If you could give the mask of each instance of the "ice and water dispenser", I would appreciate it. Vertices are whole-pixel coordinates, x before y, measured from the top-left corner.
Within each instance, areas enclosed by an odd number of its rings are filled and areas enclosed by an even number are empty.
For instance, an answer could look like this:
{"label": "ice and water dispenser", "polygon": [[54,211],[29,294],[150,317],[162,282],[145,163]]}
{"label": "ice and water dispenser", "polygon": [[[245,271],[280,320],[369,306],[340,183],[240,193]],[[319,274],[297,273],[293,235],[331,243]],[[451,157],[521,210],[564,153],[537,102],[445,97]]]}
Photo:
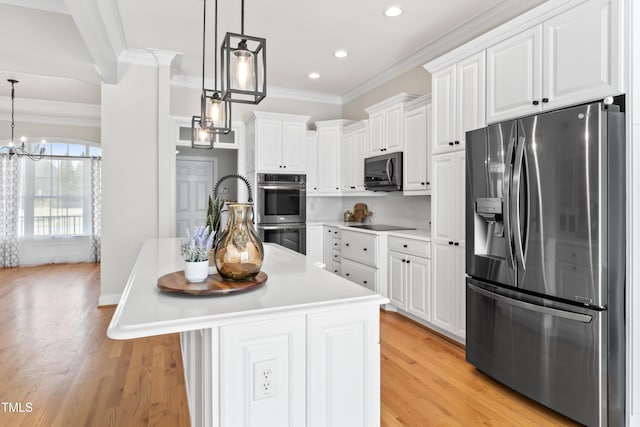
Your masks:
{"label": "ice and water dispenser", "polygon": [[475,254],[492,258],[506,259],[506,252],[505,229],[503,210],[503,197],[476,197],[475,202],[474,229]]}

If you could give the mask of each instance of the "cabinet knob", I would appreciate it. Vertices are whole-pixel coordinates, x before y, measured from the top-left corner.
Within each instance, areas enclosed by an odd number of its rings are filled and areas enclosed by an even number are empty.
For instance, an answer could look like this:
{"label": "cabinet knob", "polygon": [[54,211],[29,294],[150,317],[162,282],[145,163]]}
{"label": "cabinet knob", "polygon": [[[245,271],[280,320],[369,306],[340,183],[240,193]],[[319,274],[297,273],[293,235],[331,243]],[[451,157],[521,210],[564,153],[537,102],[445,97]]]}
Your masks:
{"label": "cabinet knob", "polygon": [[356,189],[356,187],[354,186],[350,186],[350,189]]}
{"label": "cabinet knob", "polygon": [[338,232],[336,231],[334,231],[334,234],[338,234]]}
{"label": "cabinet knob", "polygon": [[365,280],[365,281],[362,282],[365,284],[369,283]]}
{"label": "cabinet knob", "polygon": [[457,140],[453,142],[455,143],[453,144],[459,145],[460,143],[461,142]]}
{"label": "cabinet knob", "polygon": [[537,100],[535,100],[531,103],[534,105],[538,105],[539,103],[539,101]]}
{"label": "cabinet knob", "polygon": [[339,190],[339,187],[334,188],[337,190]]}
{"label": "cabinet knob", "polygon": [[345,276],[347,276],[347,277],[351,275],[348,273],[346,273]]}
{"label": "cabinet knob", "polygon": [[406,263],[409,264],[410,262],[410,260],[407,260]]}
{"label": "cabinet knob", "polygon": [[403,247],[406,248],[409,246],[407,244],[403,244]]}
{"label": "cabinet knob", "polygon": [[279,165],[279,168],[282,168],[282,165]]}
{"label": "cabinet knob", "polygon": [[420,185],[424,186],[425,184],[425,182],[421,182]]}
{"label": "cabinet knob", "polygon": [[364,251],[367,251],[367,248],[363,248]]}
{"label": "cabinet knob", "polygon": [[455,144],[452,142],[447,143],[451,146],[452,146]]}
{"label": "cabinet knob", "polygon": [[404,263],[407,261],[404,259],[400,260]]}
{"label": "cabinet knob", "polygon": [[334,258],[337,258],[337,255],[334,255]]}
{"label": "cabinet knob", "polygon": [[459,246],[459,242],[455,242],[454,244],[455,246]]}
{"label": "cabinet knob", "polygon": [[449,241],[448,243],[449,245],[453,245],[454,242],[453,241]]}
{"label": "cabinet knob", "polygon": [[313,187],[313,190],[317,190],[317,187]]}
{"label": "cabinet knob", "polygon": [[334,242],[334,246],[337,246],[339,244],[335,243]]}
{"label": "cabinet knob", "polygon": [[426,182],[427,185],[430,185],[430,182]]}
{"label": "cabinet knob", "polygon": [[542,102],[544,103],[548,103],[549,101],[549,99],[547,98],[542,98]]}
{"label": "cabinet knob", "polygon": [[283,168],[286,168],[286,165],[283,165]]}
{"label": "cabinet knob", "polygon": [[337,273],[338,271],[339,270],[334,270],[334,273]]}
{"label": "cabinet knob", "polygon": [[345,243],[345,247],[346,245],[348,248],[349,244],[350,243]]}

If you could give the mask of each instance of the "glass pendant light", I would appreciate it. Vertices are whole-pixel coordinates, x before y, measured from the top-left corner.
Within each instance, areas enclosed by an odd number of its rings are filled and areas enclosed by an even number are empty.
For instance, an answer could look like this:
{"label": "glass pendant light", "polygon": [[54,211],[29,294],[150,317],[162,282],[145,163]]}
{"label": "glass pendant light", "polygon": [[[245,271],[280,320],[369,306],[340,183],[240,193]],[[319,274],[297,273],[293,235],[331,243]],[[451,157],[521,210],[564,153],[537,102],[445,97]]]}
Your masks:
{"label": "glass pendant light", "polygon": [[227,32],[221,47],[221,67],[224,99],[231,102],[257,104],[266,96],[266,42],[264,38],[255,37],[244,34],[244,0],[241,0],[241,34]]}
{"label": "glass pendant light", "polygon": [[[200,116],[192,116],[191,130],[192,128],[192,148],[199,148],[212,149],[216,135],[229,133],[231,130],[231,113],[229,103],[221,101],[223,97],[221,92],[217,90],[217,52],[214,48],[214,90],[205,89],[206,29],[206,0],[204,0],[203,13],[203,45],[202,62],[202,89],[200,107]],[[215,43],[217,46],[217,0],[215,2]]]}

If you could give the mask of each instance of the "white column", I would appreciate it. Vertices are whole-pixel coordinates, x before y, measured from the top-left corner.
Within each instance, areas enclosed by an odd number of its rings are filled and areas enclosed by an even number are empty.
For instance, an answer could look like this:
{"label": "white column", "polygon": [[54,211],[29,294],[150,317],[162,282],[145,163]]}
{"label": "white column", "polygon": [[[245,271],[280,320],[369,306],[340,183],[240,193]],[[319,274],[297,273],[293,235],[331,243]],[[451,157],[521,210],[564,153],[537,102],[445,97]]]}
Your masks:
{"label": "white column", "polygon": [[175,168],[175,156],[176,142],[171,132],[171,118],[170,83],[174,71],[181,58],[179,53],[150,49],[158,64],[158,76],[157,85],[158,103],[157,112],[158,136],[158,237],[175,237],[176,231]]}

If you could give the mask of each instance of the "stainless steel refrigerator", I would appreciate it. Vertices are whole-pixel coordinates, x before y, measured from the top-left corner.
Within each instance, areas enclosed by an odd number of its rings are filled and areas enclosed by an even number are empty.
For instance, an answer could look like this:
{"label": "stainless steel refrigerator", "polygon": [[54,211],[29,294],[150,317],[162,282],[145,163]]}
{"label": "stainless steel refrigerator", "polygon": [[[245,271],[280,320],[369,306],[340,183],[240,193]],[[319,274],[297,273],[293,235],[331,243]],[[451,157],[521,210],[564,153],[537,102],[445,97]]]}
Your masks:
{"label": "stainless steel refrigerator", "polygon": [[624,115],[617,106],[597,102],[501,123],[466,133],[466,148],[466,359],[481,371],[534,400],[583,424],[591,426],[624,426],[625,367],[624,363],[625,207]]}

